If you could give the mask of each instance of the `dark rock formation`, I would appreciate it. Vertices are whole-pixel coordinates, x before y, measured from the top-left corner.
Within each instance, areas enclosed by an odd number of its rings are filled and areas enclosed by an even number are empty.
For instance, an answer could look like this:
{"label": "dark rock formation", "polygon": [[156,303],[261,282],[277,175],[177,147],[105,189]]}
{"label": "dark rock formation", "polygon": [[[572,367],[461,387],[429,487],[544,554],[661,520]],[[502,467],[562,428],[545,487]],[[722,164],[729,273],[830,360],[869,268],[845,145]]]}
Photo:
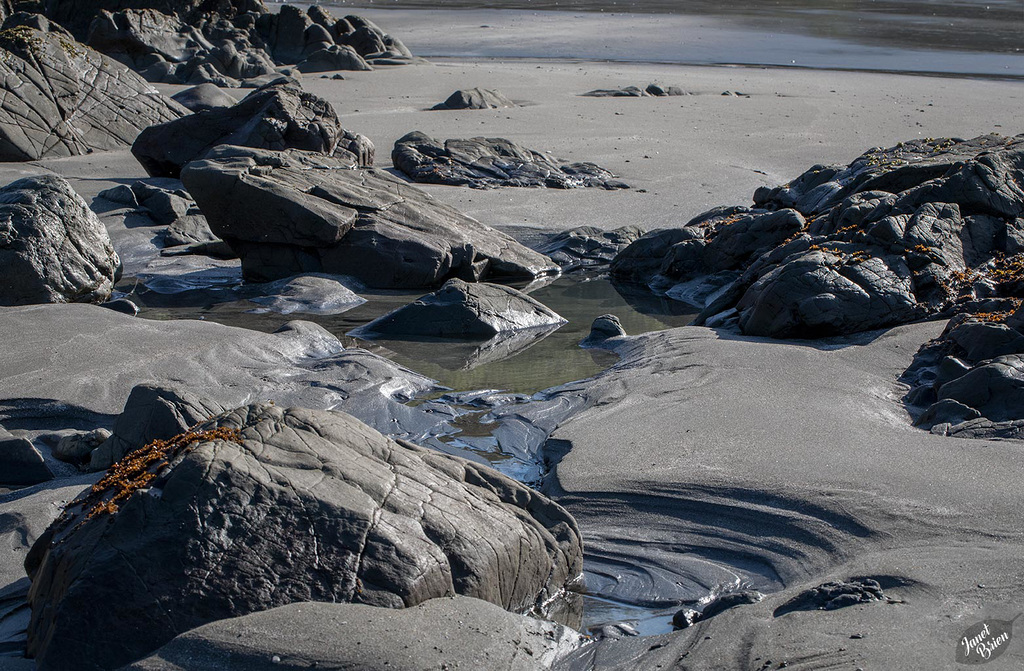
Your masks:
{"label": "dark rock formation", "polygon": [[502,138],[475,138],[464,140],[447,140],[442,144],[417,131],[408,134],[397,140],[392,153],[392,160],[395,167],[417,182],[486,188],[506,186],[562,188],[601,187],[608,189],[629,188],[626,184],[615,179],[613,174],[592,163],[557,163],[551,158]]}
{"label": "dark rock formation", "polygon": [[[536,492],[484,466],[386,438],[344,413],[252,405],[224,414],[171,441],[154,444],[113,470],[84,498],[72,504],[35,544],[25,564],[32,581],[28,652],[43,669],[111,669],[129,663],[202,624],[302,601],[352,602],[400,609],[454,593],[486,600],[514,612],[541,612],[581,575],[581,545],[577,527],[566,511]],[[82,622],[91,622],[89,636],[82,636]]]}
{"label": "dark rock formation", "polygon": [[199,397],[187,389],[148,384],[142,384],[133,388],[120,415],[116,419],[112,434],[90,454],[88,459],[91,470],[104,470],[127,455],[155,440],[166,440],[186,431],[193,426],[223,412],[224,408],[215,402]]}
{"label": "dark rock formation", "polygon": [[296,69],[304,73],[315,73],[341,70],[350,71],[363,71],[372,70],[371,66],[356,52],[354,48],[347,45],[332,44],[310,54],[303,60],[296,65]]}
{"label": "dark rock formation", "polygon": [[0,161],[25,161],[43,158],[80,155],[96,150],[120,149],[131,144],[141,130],[150,125],[174,119],[186,113],[184,108],[160,94],[138,76],[113,61],[57,32],[46,33],[24,26],[0,31],[0,69],[6,94],[0,102]]}
{"label": "dark rock formation", "polygon": [[654,83],[652,83],[644,88],[633,86],[628,86],[618,89],[596,89],[583,94],[583,96],[594,97],[651,97],[680,96],[688,94],[679,87],[671,86],[664,86]]}
{"label": "dark rock formation", "polygon": [[280,150],[295,148],[331,155],[335,152],[345,133],[333,108],[327,101],[292,86],[279,84],[257,89],[232,107],[214,109],[150,127],[143,131],[132,146],[132,152],[151,176],[177,177],[185,163],[201,158],[214,147],[225,144],[263,149]]}
{"label": "dark rock formation", "polygon": [[764,595],[756,590],[741,590],[715,596],[700,612],[689,608],[680,610],[673,616],[672,623],[676,629],[682,629],[715,616],[731,608],[743,605],[757,603],[763,599]]}
{"label": "dark rock formation", "polygon": [[[205,218],[190,195],[182,188],[173,188],[173,184],[180,187],[180,182],[167,179],[141,180],[128,185],[122,185],[100,192],[97,197],[128,207],[135,208],[136,213],[144,215],[153,221],[153,225],[166,226],[162,238],[165,247],[214,243],[219,241],[210,230]],[[168,186],[161,186],[161,182]]]}
{"label": "dark rock formation", "polygon": [[316,275],[310,274],[280,280],[260,286],[264,295],[249,298],[248,300],[266,307],[253,311],[262,312],[271,311],[286,315],[296,313],[328,315],[341,313],[367,302],[335,278],[328,275]]}
{"label": "dark rock formation", "polygon": [[106,229],[84,201],[63,178],[54,175],[24,178],[0,189],[0,305],[19,305],[55,302],[102,302],[108,298],[120,273],[121,263],[110,242]]}
{"label": "dark rock formation", "polygon": [[0,486],[28,486],[51,480],[53,475],[42,456],[29,440],[25,438],[13,436],[0,427]]}
{"label": "dark rock formation", "polygon": [[585,643],[579,633],[555,623],[510,613],[485,601],[461,596],[431,600],[408,609],[385,609],[356,604],[305,603],[288,605],[234,619],[215,622],[182,634],[148,658],[126,667],[126,671],[169,671],[186,668],[190,671],[225,671],[225,660],[244,660],[246,671],[277,671],[290,665],[287,660],[300,660],[307,668],[388,671],[403,668],[432,669],[453,668],[534,671],[551,668],[565,653]]}
{"label": "dark rock formation", "polygon": [[468,339],[490,338],[500,333],[547,327],[564,323],[565,319],[531,297],[510,287],[479,282],[470,283],[454,278],[437,291],[422,297],[411,303],[378,318],[359,329],[359,333],[395,337],[434,337]]}
{"label": "dark rock formation", "polygon": [[211,152],[208,159],[191,163],[182,172],[182,180],[207,218],[213,232],[231,244],[242,259],[244,275],[251,281],[265,281],[311,272],[353,276],[369,286],[389,288],[433,287],[454,276],[469,280],[512,278],[527,279],[556,272],[549,260],[506,237],[380,170],[346,170],[355,163],[304,152],[277,152],[221,147]]}
{"label": "dark rock formation", "polygon": [[552,235],[537,250],[550,257],[565,271],[585,267],[610,264],[613,259],[628,246],[644,234],[644,230],[636,226],[624,226],[607,232],[587,225]]}
{"label": "dark rock formation", "polygon": [[905,400],[917,417],[915,424],[936,434],[989,438],[1022,438],[1021,426],[1024,422],[1024,334],[1009,324],[1020,326],[1024,308],[1018,308],[1013,312],[969,314],[963,313],[951,319],[940,338],[922,347],[901,380],[912,387]]}
{"label": "dark rock formation", "polygon": [[777,617],[790,612],[804,610],[831,610],[874,601],[883,601],[887,599],[879,582],[871,578],[860,578],[847,581],[831,581],[802,592],[792,599],[779,607],[773,613]]}
{"label": "dark rock formation", "polygon": [[222,91],[216,85],[205,83],[177,93],[171,98],[195,113],[212,109],[231,107],[237,104],[237,100]]}
{"label": "dark rock formation", "polygon": [[[397,39],[387,34],[372,22],[364,18],[350,15],[342,19],[336,19],[326,10],[320,7],[310,7],[306,14],[296,7],[284,5],[278,14],[266,14],[259,17],[255,25],[255,30],[277,62],[298,63],[323,50],[330,51],[333,46],[350,47],[363,63],[374,64],[398,64],[410,62],[414,59],[408,49]],[[322,55],[314,60],[319,61],[326,57]],[[360,68],[338,68],[343,69],[364,69]]]}
{"label": "dark rock formation", "polygon": [[59,460],[78,465],[88,463],[92,452],[104,442],[111,437],[111,433],[108,429],[99,428],[86,432],[78,432],[62,437],[53,451],[53,456]]}
{"label": "dark rock formation", "polygon": [[726,269],[734,273],[719,291],[708,294],[698,324],[732,310],[743,333],[779,337],[815,337],[846,334],[905,323],[932,315],[950,314],[979,301],[1023,296],[1024,231],[1024,136],[1009,138],[993,135],[967,140],[922,140],[867,152],[846,167],[815,166],[789,184],[774,189],[762,188],[754,194],[755,209],[721,208],[700,216],[686,226],[687,233],[659,234],[661,239],[638,240],[636,249],[627,248],[613,264],[613,272],[622,279],[644,282],[664,291],[674,284],[696,281]]}
{"label": "dark rock formation", "polygon": [[472,88],[464,90],[457,90],[443,102],[436,105],[433,109],[440,110],[485,109],[516,107],[516,103],[504,96],[501,92],[491,89]]}
{"label": "dark rock formation", "polygon": [[590,332],[587,337],[580,342],[580,346],[585,347],[600,347],[610,338],[618,337],[627,335],[625,330],[617,316],[612,314],[605,314],[597,317],[593,322]]}
{"label": "dark rock formation", "polygon": [[70,30],[80,40],[84,40],[92,22],[102,11],[117,12],[128,9],[152,9],[170,15],[177,15],[188,23],[196,23],[206,14],[213,13],[229,18],[249,12],[262,13],[267,11],[261,0],[43,0],[44,14]]}

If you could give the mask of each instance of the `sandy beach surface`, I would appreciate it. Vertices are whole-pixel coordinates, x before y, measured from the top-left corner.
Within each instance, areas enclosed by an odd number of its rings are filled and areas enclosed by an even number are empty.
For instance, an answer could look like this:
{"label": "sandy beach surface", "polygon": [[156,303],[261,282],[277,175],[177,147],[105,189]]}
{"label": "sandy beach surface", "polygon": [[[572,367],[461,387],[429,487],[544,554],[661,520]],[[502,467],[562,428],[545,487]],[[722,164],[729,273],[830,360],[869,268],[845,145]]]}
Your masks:
{"label": "sandy beach surface", "polygon": [[[579,650],[563,664],[570,669],[955,669],[954,656],[961,632],[983,619],[1011,620],[1024,605],[1024,505],[1019,442],[945,438],[913,427],[897,380],[921,345],[940,334],[945,322],[930,322],[827,341],[767,341],[694,325],[629,336],[613,343],[619,362],[598,376],[549,393],[545,400],[570,399],[545,443],[551,468],[540,488],[577,517],[588,556],[586,570],[605,598],[662,610],[726,589],[756,588],[768,596],[675,633],[605,639]],[[846,164],[869,148],[915,139],[1019,133],[1024,84],[1017,80],[839,70],[622,62],[620,57],[567,58],[555,47],[548,58],[491,57],[491,43],[536,54],[540,42],[591,41],[609,25],[605,18],[527,17],[483,10],[466,11],[462,25],[425,34],[431,14],[412,10],[372,10],[367,14],[431,62],[343,74],[343,81],[307,73],[302,87],[332,103],[346,128],[369,137],[376,146],[376,167],[392,169],[390,153],[396,139],[416,129],[436,138],[503,137],[563,159],[597,162],[631,186],[628,190],[489,189],[421,185],[432,197],[529,244],[547,233],[581,226],[672,228],[717,205],[749,204],[755,188],[783,184],[815,164]],[[280,395],[283,401],[330,407],[340,401],[323,390],[330,376],[296,363],[316,341],[291,341],[196,321],[146,333],[118,314],[93,317],[85,307],[70,311],[9,309],[0,333],[19,342],[0,354],[0,400],[7,410],[34,396],[88,410],[76,423],[111,422],[134,384],[157,379],[207,386],[226,404]],[[4,548],[1,582],[16,584],[25,553],[80,480],[61,480],[0,498],[0,518],[28,520],[0,527]],[[64,176],[88,203],[102,190],[147,176],[127,149],[71,158],[0,164],[0,183],[51,172]],[[877,579],[888,599],[835,610],[777,611],[800,593],[829,580]],[[160,265],[154,229],[133,227],[120,212],[100,213],[130,277]],[[455,89],[496,88],[521,106],[494,110],[431,111]],[[413,436],[428,421],[417,411],[356,399],[348,411],[385,422],[399,412],[405,436]],[[584,92],[653,82],[682,88],[685,96],[593,99]],[[669,43],[646,39],[622,19],[613,43],[642,61]],[[413,394],[429,389],[429,381],[387,367],[388,378]],[[991,669],[1024,666],[1024,650],[1015,639]],[[63,334],[61,323],[110,335],[102,347],[82,336]],[[236,265],[192,259],[173,273]],[[673,27],[699,40],[702,26],[675,16]],[[879,69],[885,50],[872,48],[861,69]],[[470,45],[465,59],[431,55],[453,51],[453,40]],[[0,657],[0,669],[32,666]],[[62,382],[61,365],[78,377]],[[168,95],[186,87],[160,84]],[[53,349],[75,354],[63,362]]]}

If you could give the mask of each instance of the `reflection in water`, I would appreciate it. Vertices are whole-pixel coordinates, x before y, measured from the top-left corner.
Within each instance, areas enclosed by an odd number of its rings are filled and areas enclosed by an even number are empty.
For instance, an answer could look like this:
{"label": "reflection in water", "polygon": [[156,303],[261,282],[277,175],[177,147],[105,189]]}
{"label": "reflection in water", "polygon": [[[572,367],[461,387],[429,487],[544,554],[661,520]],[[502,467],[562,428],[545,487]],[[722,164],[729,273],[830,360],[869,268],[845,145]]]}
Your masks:
{"label": "reflection in water", "polygon": [[[323,325],[347,345],[366,348],[456,390],[494,389],[528,394],[596,374],[616,361],[614,354],[601,350],[587,350],[577,347],[580,340],[587,336],[594,318],[606,313],[617,314],[629,335],[684,325],[691,321],[696,310],[684,304],[644,292],[613,286],[606,275],[592,273],[573,273],[529,290],[530,295],[569,321],[552,332],[515,335],[508,339],[471,343],[455,341],[415,342],[384,339],[361,340],[348,337],[346,333],[420,297],[424,292],[360,291],[367,302],[338,315],[251,313],[256,305],[245,298],[255,296],[259,285],[247,285],[163,294],[140,288],[132,298],[140,304],[140,316],[153,319],[199,318],[270,333],[291,319],[305,319]],[[130,290],[135,283],[129,279],[121,285]]]}

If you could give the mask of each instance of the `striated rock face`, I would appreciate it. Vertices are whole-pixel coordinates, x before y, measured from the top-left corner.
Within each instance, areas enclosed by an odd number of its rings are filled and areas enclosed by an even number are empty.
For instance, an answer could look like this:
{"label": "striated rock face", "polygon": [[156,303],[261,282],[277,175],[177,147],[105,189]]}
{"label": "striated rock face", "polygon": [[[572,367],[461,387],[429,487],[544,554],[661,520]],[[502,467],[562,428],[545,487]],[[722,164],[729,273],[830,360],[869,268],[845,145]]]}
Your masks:
{"label": "striated rock face", "polygon": [[562,188],[600,187],[608,189],[629,188],[626,184],[616,179],[612,173],[592,163],[560,163],[545,155],[502,138],[479,138],[446,140],[443,144],[416,130],[397,140],[392,153],[392,160],[395,167],[417,182],[486,188],[506,186]]}
{"label": "striated rock face", "polygon": [[138,76],[113,61],[57,32],[48,33],[23,26],[0,31],[0,69],[6,94],[0,102],[0,161],[25,161],[43,158],[80,155],[96,150],[118,149],[130,145],[143,128],[183,116],[187,110],[159,93]]}
{"label": "striated rock face", "polygon": [[182,180],[207,218],[212,230],[239,253],[246,279],[257,281],[278,279],[299,273],[318,272],[354,276],[367,285],[385,288],[434,287],[452,276],[474,281],[485,279],[529,279],[558,271],[549,259],[448,206],[440,204],[421,191],[381,170],[349,170],[353,163],[305,152],[274,152],[222,146],[209,154],[207,159],[190,163],[181,173]]}
{"label": "striated rock face", "polygon": [[[293,148],[331,155],[345,139],[345,133],[333,108],[326,100],[288,84],[273,84],[254,91],[232,107],[212,109],[148,128],[140,134],[132,146],[132,152],[151,176],[177,177],[185,163],[201,158],[217,145],[233,145],[278,151]],[[353,166],[359,161],[353,157]]]}
{"label": "striated rock face", "polygon": [[497,334],[564,324],[566,320],[531,297],[510,287],[479,282],[470,283],[453,277],[441,289],[380,317],[361,328],[360,332],[391,336],[427,336],[468,339],[477,338],[489,338]]}
{"label": "striated rock face", "polygon": [[120,273],[121,263],[112,246],[106,230],[85,202],[62,177],[40,176],[18,180],[0,190],[0,305],[24,305],[37,303],[102,302],[108,298]]}
{"label": "striated rock face", "polygon": [[953,139],[917,141],[869,151],[845,167],[815,166],[789,184],[774,189],[762,188],[754,195],[755,209],[723,208],[706,213],[675,232],[655,232],[622,252],[611,267],[621,278],[643,282],[681,295],[718,273],[714,292],[705,292],[698,324],[732,314],[745,334],[791,338],[839,335],[901,324],[932,315],[949,314],[982,301],[1023,297],[1021,280],[1014,271],[1024,250],[1024,135],[1013,138],[992,135],[966,140]]}
{"label": "striated rock face", "polygon": [[[301,601],[351,602],[398,608],[455,593],[489,601],[514,612],[542,611],[581,575],[580,532],[566,511],[538,493],[484,466],[388,439],[343,413],[251,405],[226,413],[196,428],[194,434],[147,448],[117,466],[86,498],[72,504],[35,544],[25,564],[31,576],[29,650],[41,669],[112,669],[142,657],[183,632],[206,623]],[[90,622],[89,635],[82,636],[83,622]]]}

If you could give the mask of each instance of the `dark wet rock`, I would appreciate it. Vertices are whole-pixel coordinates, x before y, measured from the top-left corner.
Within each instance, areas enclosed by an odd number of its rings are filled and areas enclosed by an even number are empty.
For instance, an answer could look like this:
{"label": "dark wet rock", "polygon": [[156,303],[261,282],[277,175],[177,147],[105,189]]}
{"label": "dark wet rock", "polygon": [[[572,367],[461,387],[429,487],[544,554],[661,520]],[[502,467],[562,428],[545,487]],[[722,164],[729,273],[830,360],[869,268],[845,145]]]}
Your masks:
{"label": "dark wet rock", "polygon": [[0,305],[19,305],[55,302],[101,302],[107,299],[120,274],[121,263],[111,244],[105,228],[85,202],[63,178],[53,175],[20,179],[0,189]]}
{"label": "dark wet rock", "polygon": [[876,580],[871,578],[862,578],[845,581],[830,581],[800,593],[794,598],[777,608],[773,613],[777,617],[794,611],[833,610],[862,603],[887,600],[880,583]]}
{"label": "dark wet rock", "polygon": [[346,170],[355,163],[304,152],[277,152],[221,147],[211,153],[208,159],[190,164],[182,173],[184,183],[208,219],[213,232],[226,241],[239,253],[247,280],[264,281],[310,272],[353,276],[368,286],[390,288],[434,287],[453,276],[469,280],[498,279],[530,279],[555,272],[549,259],[520,245],[511,238],[485,226],[385,172],[376,170]]}
{"label": "dark wet rock", "polygon": [[[256,27],[269,51],[277,61],[288,63],[296,63],[302,60],[310,47],[307,41],[307,32],[312,37],[320,35],[319,31],[309,31],[315,26],[322,31],[322,27],[316,24],[299,8],[284,4],[277,14],[264,14],[257,20]],[[324,46],[322,38],[313,43]]]}
{"label": "dark wet rock", "polygon": [[91,470],[104,470],[127,455],[155,440],[167,440],[225,410],[215,402],[201,398],[187,389],[143,383],[133,388],[123,410],[115,422],[112,434],[90,454],[89,465]]}
{"label": "dark wet rock", "polygon": [[617,180],[613,174],[592,163],[563,163],[503,138],[479,138],[446,140],[443,144],[416,130],[397,140],[392,153],[392,161],[396,168],[417,182],[486,188],[505,186],[562,188],[599,187],[608,189],[629,188],[626,184]]}
{"label": "dark wet rock", "polygon": [[977,321],[970,321],[956,327],[948,333],[948,337],[964,351],[967,360],[976,362],[1009,354],[1019,354],[1024,353],[1024,336],[1018,331],[1003,324]]}
{"label": "dark wet rock", "polygon": [[268,11],[261,0],[43,0],[44,14],[70,30],[79,40],[84,40],[92,22],[102,11],[117,12],[130,8],[153,9],[168,15],[178,14],[188,24],[196,23],[206,14],[214,12],[227,19],[249,12],[262,13]]}
{"label": "dark wet rock", "polygon": [[583,96],[594,97],[647,97],[652,96],[657,97],[686,95],[685,91],[678,87],[672,86],[664,86],[654,83],[652,83],[643,88],[636,86],[628,86],[618,89],[596,89],[583,94]]}
{"label": "dark wet rock", "polygon": [[[153,461],[101,483],[83,501],[76,503],[36,542],[26,563],[32,582],[28,651],[43,669],[111,669],[149,654],[181,633],[207,623],[301,601],[352,602],[400,609],[454,593],[489,601],[513,612],[542,611],[581,575],[582,555],[578,527],[566,511],[536,492],[488,468],[384,437],[344,413],[250,404],[196,427],[194,434],[153,449]],[[113,511],[88,515],[121,491]],[[84,616],[93,624],[89,636],[80,636]]]}
{"label": "dark wet rock", "polygon": [[315,73],[341,70],[348,71],[367,71],[373,69],[351,46],[332,44],[331,45],[311,53],[303,60],[296,65],[296,69],[303,73]]}
{"label": "dark wet rock", "polygon": [[122,185],[100,192],[97,196],[111,202],[135,208],[135,214],[143,214],[151,220],[153,225],[166,226],[162,239],[164,247],[173,247],[218,242],[219,240],[210,230],[205,218],[190,195],[184,189],[179,181],[163,178],[140,180],[128,185]]}
{"label": "dark wet rock", "polygon": [[433,109],[440,110],[485,109],[516,107],[516,103],[506,97],[498,90],[477,88],[457,90],[443,102],[435,105]]}
{"label": "dark wet rock", "polygon": [[230,145],[275,150],[294,148],[330,155],[334,153],[344,133],[333,107],[327,101],[289,85],[273,85],[254,91],[231,108],[219,108],[146,128],[132,146],[132,153],[153,177],[177,177],[185,163],[202,158],[217,145]]}
{"label": "dark wet rock", "polygon": [[434,337],[468,339],[489,338],[500,333],[558,325],[566,321],[547,307],[525,294],[510,287],[480,282],[468,283],[454,277],[438,290],[376,319],[360,329],[360,333],[394,337]]}
{"label": "dark wet rock", "polygon": [[608,264],[626,247],[644,234],[644,230],[637,226],[625,226],[609,231],[603,230],[588,226],[583,226],[555,234],[546,240],[537,250],[548,256],[565,270]]}
{"label": "dark wet rock", "polygon": [[906,323],[925,315],[913,298],[911,273],[900,256],[870,257],[864,260],[832,250],[819,249],[791,258],[753,283],[736,305],[739,315],[739,325],[744,333],[782,338],[819,337],[844,334]]}
{"label": "dark wet rock", "polygon": [[182,91],[176,94],[172,98],[193,112],[198,112],[218,108],[232,107],[237,103],[236,99],[220,90],[216,85],[205,83]]}
{"label": "dark wet rock", "polygon": [[127,9],[114,13],[102,9],[90,25],[88,36],[85,42],[91,47],[138,71],[161,62],[177,64],[184,62],[202,52],[210,50],[214,47],[197,28],[186,23],[177,17],[152,9]]}
{"label": "dark wet rock", "polygon": [[408,48],[398,39],[385,32],[373,22],[366,18],[354,15],[349,15],[336,22],[332,30],[337,43],[351,46],[372,65],[397,65],[415,60]]}
{"label": "dark wet rock", "polygon": [[938,424],[958,424],[981,416],[977,410],[952,399],[947,398],[931,404],[923,414],[915,421],[915,425],[923,428],[929,429]]}
{"label": "dark wet rock", "polygon": [[186,113],[184,108],[159,93],[141,78],[113,61],[59,33],[45,33],[26,26],[0,31],[0,70],[7,93],[0,104],[0,161],[25,161],[43,158],[81,155],[97,150],[119,149],[130,145],[140,131],[150,125],[174,119]]}
{"label": "dark wet rock", "polygon": [[594,319],[589,335],[579,344],[583,347],[599,347],[608,339],[627,335],[618,317],[612,314],[603,314]]}
{"label": "dark wet rock", "polygon": [[139,306],[130,300],[125,298],[119,298],[114,300],[108,301],[100,304],[101,307],[104,307],[129,316],[136,316],[139,311]]}
{"label": "dark wet rock", "polygon": [[994,421],[984,418],[978,418],[955,424],[939,424],[932,427],[931,432],[941,435],[960,438],[1001,439],[1012,439],[1019,440],[1024,439],[1024,419],[1001,421]]}
{"label": "dark wet rock", "polygon": [[699,612],[689,608],[682,609],[673,616],[672,623],[676,629],[682,629],[715,616],[727,610],[738,606],[756,603],[763,599],[764,595],[756,590],[740,590],[719,595],[715,597]]}
{"label": "dark wet rock", "polygon": [[[670,292],[674,282],[687,284],[726,270],[738,273],[728,285],[719,283],[725,276],[696,292],[706,303],[696,322],[701,325],[721,313],[737,309],[739,328],[747,334],[780,337],[817,337],[848,334],[966,310],[980,312],[1005,309],[1006,300],[1024,298],[1024,256],[1020,252],[1024,191],[1024,137],[983,136],[972,140],[919,141],[869,151],[846,167],[815,166],[786,186],[755,192],[755,210],[716,208],[686,225],[695,235],[638,240],[611,269],[622,280],[643,282],[660,291]],[[680,287],[672,296],[693,295],[694,286]],[[989,357],[1009,351],[993,348]]]}
{"label": "dark wet rock", "polygon": [[406,667],[415,659],[415,668],[439,668],[504,669],[508,671],[535,671],[549,668],[567,652],[585,643],[577,632],[551,622],[512,614],[484,601],[463,597],[433,599],[408,609],[385,609],[356,604],[300,603],[210,624],[178,636],[152,656],[126,667],[126,671],[169,671],[184,668],[194,671],[222,671],[224,658],[246,659],[247,671],[277,671],[290,660],[299,659],[310,668],[347,668],[365,671],[386,671]]}
{"label": "dark wet rock", "polygon": [[591,637],[597,640],[638,636],[641,634],[631,622],[620,622],[612,624],[606,624],[589,630]]}
{"label": "dark wet rock", "polygon": [[53,456],[59,460],[74,464],[81,464],[88,463],[91,453],[112,436],[111,431],[101,428],[86,432],[77,432],[60,438],[53,452]]}
{"label": "dark wet rock", "polygon": [[342,313],[367,301],[359,296],[335,278],[327,275],[302,275],[265,284],[261,288],[265,295],[249,298],[252,302],[265,306],[255,311],[271,311],[286,315],[294,313],[329,315]]}
{"label": "dark wet rock", "polygon": [[1003,421],[1020,419],[1024,405],[1024,355],[1009,355],[1000,357],[977,366],[960,377],[941,386],[937,391],[938,399],[952,399],[978,411],[985,418],[994,421]]}
{"label": "dark wet rock", "polygon": [[27,438],[13,436],[0,427],[0,485],[7,486],[28,486],[51,480],[53,475],[42,456]]}
{"label": "dark wet rock", "polygon": [[19,11],[11,13],[5,17],[2,16],[4,12],[0,11],[0,18],[3,18],[2,30],[6,30],[19,27],[25,27],[45,33],[54,33],[74,39],[70,32],[60,25],[50,20],[44,15],[27,11]]}
{"label": "dark wet rock", "polygon": [[670,250],[680,244],[695,240],[697,244],[703,244],[703,231],[696,227],[683,227],[679,228],[657,229],[645,234],[619,252],[612,260],[610,267],[613,276],[622,280],[638,283],[648,283],[660,273]]}

